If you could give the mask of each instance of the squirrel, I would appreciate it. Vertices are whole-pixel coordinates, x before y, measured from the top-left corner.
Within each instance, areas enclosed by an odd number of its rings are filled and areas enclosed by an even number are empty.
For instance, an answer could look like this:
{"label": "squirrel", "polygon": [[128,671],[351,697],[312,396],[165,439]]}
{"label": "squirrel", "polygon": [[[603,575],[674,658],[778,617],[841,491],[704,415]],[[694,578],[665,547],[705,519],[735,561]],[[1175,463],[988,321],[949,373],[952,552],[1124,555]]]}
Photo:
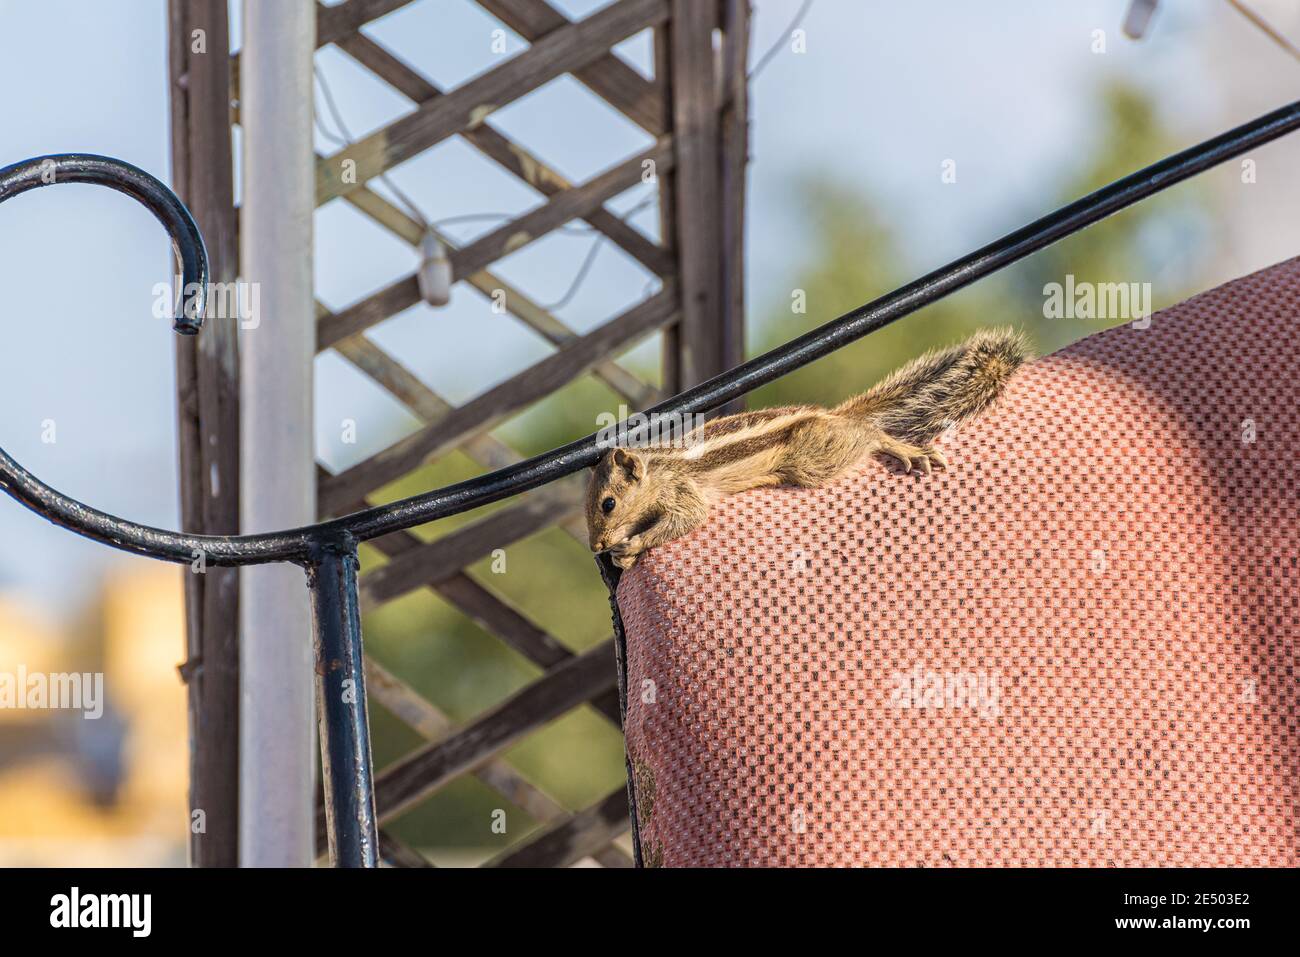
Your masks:
{"label": "squirrel", "polygon": [[683,536],[704,522],[713,503],[736,492],[770,486],[818,487],[832,482],[869,453],[896,458],[906,472],[947,466],[947,460],[932,443],[941,432],[984,411],[999,397],[1014,372],[1030,357],[1024,336],[1009,328],[980,331],[957,346],[926,353],[888,376],[874,387],[830,409],[809,405],[767,409],[716,418],[691,431],[676,446],[613,447],[594,466],[584,503],[591,550],[609,554],[616,567],[630,569],[645,550]]}

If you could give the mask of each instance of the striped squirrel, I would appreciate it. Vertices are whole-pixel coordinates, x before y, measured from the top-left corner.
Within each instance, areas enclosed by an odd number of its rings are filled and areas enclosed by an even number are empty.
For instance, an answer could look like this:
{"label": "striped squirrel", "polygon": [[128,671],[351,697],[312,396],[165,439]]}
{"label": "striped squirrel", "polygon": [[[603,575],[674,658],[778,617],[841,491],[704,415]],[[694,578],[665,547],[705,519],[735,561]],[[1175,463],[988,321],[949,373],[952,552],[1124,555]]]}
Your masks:
{"label": "striped squirrel", "polygon": [[931,443],[942,431],[983,411],[995,401],[1016,369],[1029,357],[1024,337],[1010,329],[982,330],[955,347],[927,353],[897,370],[871,389],[829,409],[813,406],[793,406],[742,413],[714,419],[688,433],[679,446],[614,447],[594,465],[585,504],[590,546],[594,552],[609,552],[614,565],[627,570],[646,549],[683,536],[705,521],[712,504],[727,495],[754,488],[781,485],[816,487],[831,482],[868,454],[881,453],[897,459],[906,471],[947,466],[946,458]]}

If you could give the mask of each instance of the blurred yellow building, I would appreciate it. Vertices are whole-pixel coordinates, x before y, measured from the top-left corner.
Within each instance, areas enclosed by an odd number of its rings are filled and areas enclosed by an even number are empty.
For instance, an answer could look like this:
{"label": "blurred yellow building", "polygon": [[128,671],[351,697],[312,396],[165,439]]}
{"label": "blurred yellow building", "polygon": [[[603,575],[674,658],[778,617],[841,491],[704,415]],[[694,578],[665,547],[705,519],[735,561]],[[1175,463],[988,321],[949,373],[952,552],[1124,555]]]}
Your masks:
{"label": "blurred yellow building", "polygon": [[176,669],[185,652],[180,569],[150,563],[121,563],[106,577],[96,598],[78,625],[59,627],[10,597],[0,594],[0,674],[103,672],[104,715],[89,720],[76,710],[33,710],[0,707],[0,866],[147,866],[184,865],[187,829],[187,725],[185,691]]}

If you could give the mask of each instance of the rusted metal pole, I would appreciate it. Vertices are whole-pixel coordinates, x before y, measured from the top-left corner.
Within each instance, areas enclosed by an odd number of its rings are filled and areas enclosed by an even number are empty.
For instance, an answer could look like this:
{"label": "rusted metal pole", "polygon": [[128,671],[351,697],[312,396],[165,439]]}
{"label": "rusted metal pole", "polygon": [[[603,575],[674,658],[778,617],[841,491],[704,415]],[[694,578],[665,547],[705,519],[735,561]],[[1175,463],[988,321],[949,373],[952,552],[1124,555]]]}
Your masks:
{"label": "rusted metal pole", "polygon": [[307,571],[311,602],[316,668],[316,696],[324,782],[326,822],[331,864],[337,867],[378,867],[378,844],[357,582],[358,560],[355,541],[345,537],[320,544]]}

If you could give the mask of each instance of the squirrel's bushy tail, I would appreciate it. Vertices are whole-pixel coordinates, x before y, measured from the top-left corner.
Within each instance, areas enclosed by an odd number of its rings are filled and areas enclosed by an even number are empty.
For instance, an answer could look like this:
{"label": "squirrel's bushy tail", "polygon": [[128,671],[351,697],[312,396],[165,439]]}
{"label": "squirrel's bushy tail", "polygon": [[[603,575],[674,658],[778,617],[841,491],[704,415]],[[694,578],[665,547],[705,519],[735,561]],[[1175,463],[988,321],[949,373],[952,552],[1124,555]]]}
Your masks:
{"label": "squirrel's bushy tail", "polygon": [[888,434],[914,444],[926,444],[947,428],[979,414],[996,400],[1013,374],[1030,356],[1028,345],[1020,333],[1009,328],[982,330],[957,346],[924,354],[890,375],[871,389],[836,408],[837,413],[870,419]]}

